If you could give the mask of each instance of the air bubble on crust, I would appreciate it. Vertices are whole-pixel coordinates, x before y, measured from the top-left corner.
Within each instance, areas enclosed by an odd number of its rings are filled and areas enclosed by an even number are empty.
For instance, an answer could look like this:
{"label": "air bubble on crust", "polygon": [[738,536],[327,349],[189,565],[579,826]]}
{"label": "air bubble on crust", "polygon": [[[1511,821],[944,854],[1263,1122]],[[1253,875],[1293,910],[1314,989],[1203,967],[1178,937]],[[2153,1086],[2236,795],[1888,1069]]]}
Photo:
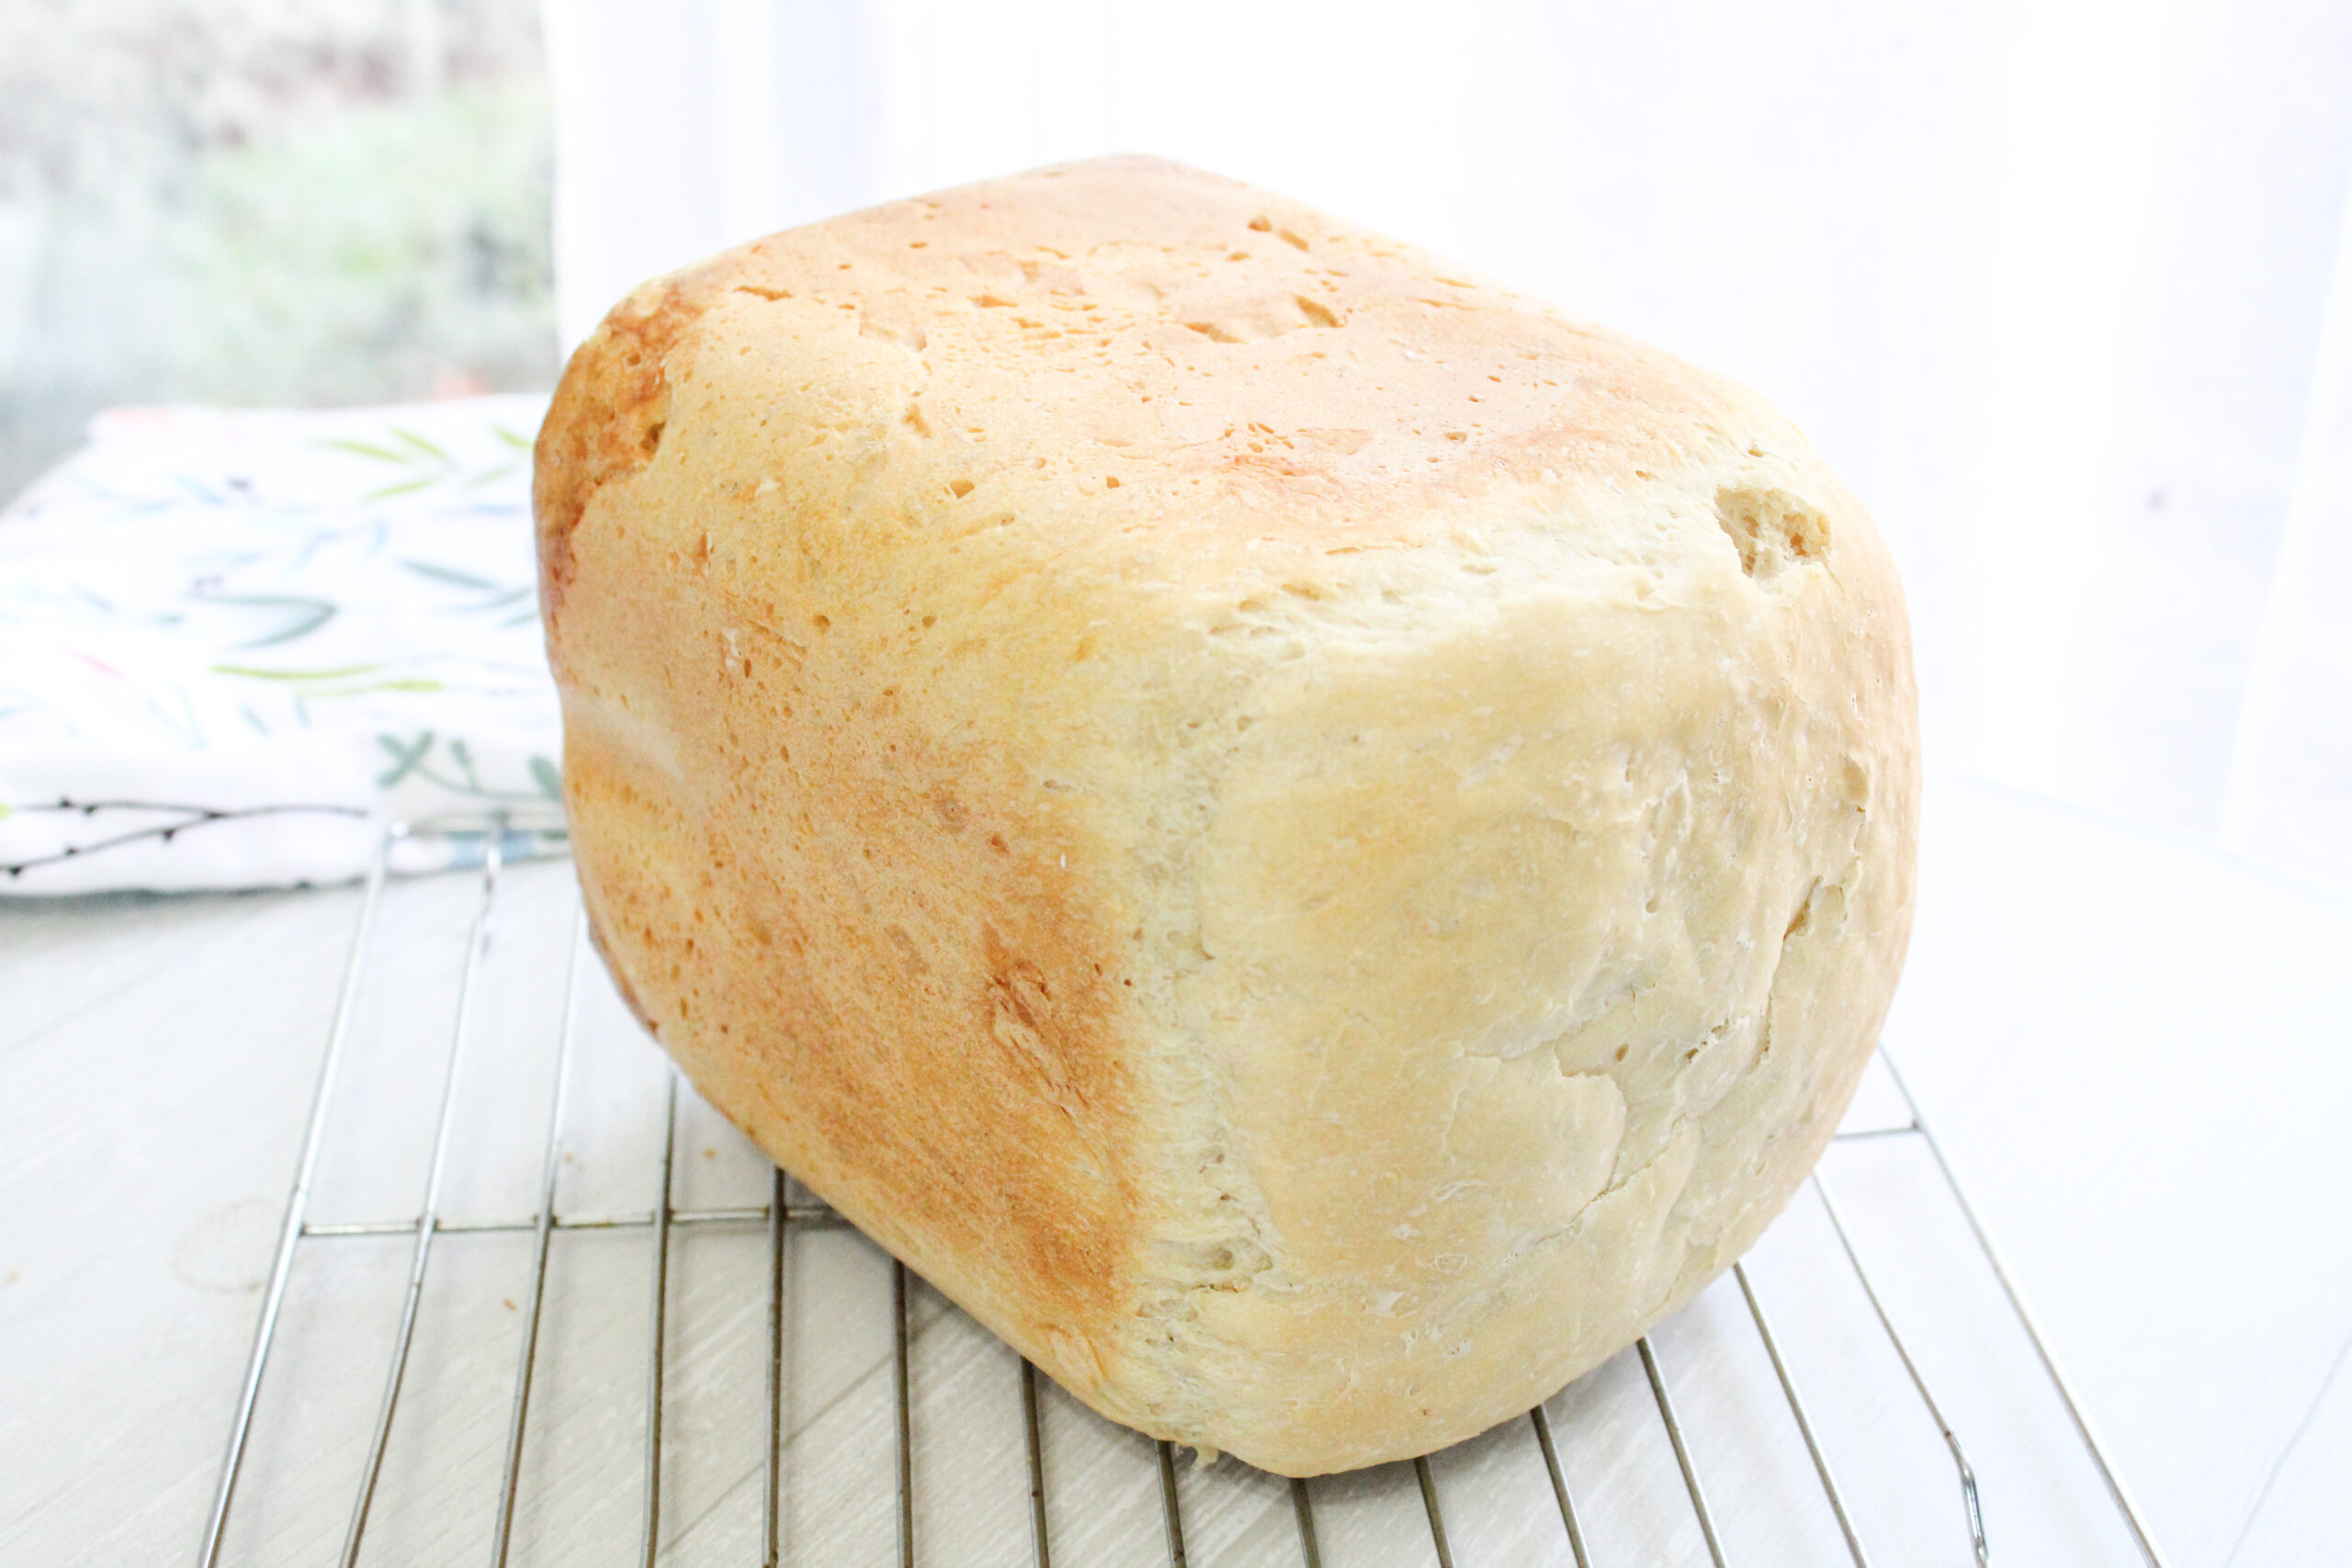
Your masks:
{"label": "air bubble on crust", "polygon": [[1340,316],[1326,305],[1305,295],[1295,295],[1293,300],[1300,313],[1313,325],[1322,328],[1336,328],[1340,324]]}
{"label": "air bubble on crust", "polygon": [[1828,521],[1821,512],[1801,499],[1778,490],[1729,487],[1718,491],[1715,504],[1717,524],[1736,548],[1743,572],[1760,584],[1770,584],[1788,570],[1825,562],[1832,547]]}

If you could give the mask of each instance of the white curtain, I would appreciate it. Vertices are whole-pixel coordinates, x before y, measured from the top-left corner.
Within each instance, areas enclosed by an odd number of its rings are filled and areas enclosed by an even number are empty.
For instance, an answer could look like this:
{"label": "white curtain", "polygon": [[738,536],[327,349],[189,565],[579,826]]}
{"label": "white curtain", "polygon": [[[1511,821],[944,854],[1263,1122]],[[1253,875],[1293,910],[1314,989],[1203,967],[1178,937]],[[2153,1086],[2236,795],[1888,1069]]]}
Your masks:
{"label": "white curtain", "polygon": [[1903,0],[1307,5],[1290,0],[881,0],[861,6],[799,0],[544,0],[558,117],[558,268],[563,331],[574,342],[630,283],[729,243],[875,201],[1076,156],[1150,150],[1267,185],[1449,254],[1751,383],[1788,409],[1870,502],[1906,570],[1932,762],[2234,846],[2303,871],[2352,879],[2352,7],[2317,0],[2023,0],[1966,7]]}

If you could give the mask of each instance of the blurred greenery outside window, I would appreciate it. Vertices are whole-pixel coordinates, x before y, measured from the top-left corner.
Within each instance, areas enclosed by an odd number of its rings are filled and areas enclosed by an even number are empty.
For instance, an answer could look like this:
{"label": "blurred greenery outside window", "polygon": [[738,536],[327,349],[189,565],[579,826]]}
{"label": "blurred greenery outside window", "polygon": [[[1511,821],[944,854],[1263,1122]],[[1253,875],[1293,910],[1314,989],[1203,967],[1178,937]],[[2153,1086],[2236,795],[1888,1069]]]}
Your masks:
{"label": "blurred greenery outside window", "polygon": [[535,4],[525,0],[0,0],[0,501],[78,445],[89,415],[107,405],[178,401],[278,406],[349,405],[551,386],[557,368],[550,249],[551,125]]}

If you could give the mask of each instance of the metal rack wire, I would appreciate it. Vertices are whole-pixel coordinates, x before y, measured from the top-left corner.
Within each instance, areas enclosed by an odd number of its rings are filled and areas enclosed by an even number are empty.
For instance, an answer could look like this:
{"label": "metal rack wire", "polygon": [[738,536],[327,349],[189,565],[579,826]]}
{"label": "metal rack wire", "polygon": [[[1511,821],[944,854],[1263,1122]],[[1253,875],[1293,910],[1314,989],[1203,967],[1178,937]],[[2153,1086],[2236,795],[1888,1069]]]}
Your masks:
{"label": "metal rack wire", "polygon": [[[682,1230],[763,1231],[767,1246],[762,1563],[772,1568],[792,1560],[779,1523],[786,1472],[786,1246],[794,1233],[844,1225],[824,1204],[790,1201],[787,1177],[775,1171],[767,1202],[750,1206],[681,1206],[677,1194],[678,1076],[666,1074],[661,1152],[647,1207],[629,1212],[560,1213],[557,1199],[568,1098],[572,1090],[585,930],[575,914],[560,1039],[543,1135],[536,1213],[458,1219],[443,1213],[443,1194],[463,1067],[475,1028],[475,1001],[500,899],[503,833],[463,824],[483,845],[480,883],[442,1073],[424,1190],[413,1214],[376,1221],[318,1223],[309,1217],[314,1184],[350,1043],[394,844],[448,826],[390,827],[368,875],[198,1560],[200,1568],[220,1565],[293,1273],[306,1249],[350,1237],[411,1238],[396,1332],[338,1560],[344,1568],[358,1563],[402,1396],[436,1239],[488,1232],[530,1236],[531,1249],[491,1540],[484,1544],[493,1568],[505,1568],[514,1548],[553,1238],[563,1232],[643,1232],[650,1330],[645,1349],[639,1526],[636,1561],[653,1568],[663,1549],[664,1403],[673,1236]],[[1885,1061],[1908,1120],[1840,1134],[1840,1142],[1903,1138],[1927,1150],[2090,1459],[2140,1560],[2155,1568],[2166,1562],[2043,1332],[1892,1060]],[[1980,1568],[1993,1562],[1976,1472],[1896,1322],[1829,1182],[1816,1173],[1811,1181],[1846,1262],[1952,1462],[1968,1546]],[[1873,1562],[1757,1284],[1744,1261],[1731,1277],[1854,1568]],[[917,1568],[917,1514],[909,1270],[890,1264],[896,1563]],[[1637,1343],[1640,1364],[1710,1564],[1728,1568],[1731,1560],[1657,1345],[1647,1337]],[[1028,1489],[1029,1559],[1038,1568],[1054,1562],[1038,1374],[1023,1360],[1019,1385]],[[1601,1568],[1564,1465],[1552,1416],[1540,1404],[1527,1417],[1575,1568]],[[1175,1448],[1157,1443],[1159,1504],[1169,1568],[1187,1568],[1185,1520]],[[1410,1464],[1437,1568],[1457,1568],[1444,1503],[1429,1459]],[[1324,1568],[1313,1488],[1295,1479],[1286,1486],[1303,1568]]]}

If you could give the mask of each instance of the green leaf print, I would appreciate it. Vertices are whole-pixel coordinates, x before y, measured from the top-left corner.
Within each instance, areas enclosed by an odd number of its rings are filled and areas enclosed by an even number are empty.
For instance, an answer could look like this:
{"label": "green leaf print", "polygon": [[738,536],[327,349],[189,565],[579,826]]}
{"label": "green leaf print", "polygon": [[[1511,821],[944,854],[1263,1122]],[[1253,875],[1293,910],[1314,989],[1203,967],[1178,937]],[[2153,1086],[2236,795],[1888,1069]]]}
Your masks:
{"label": "green leaf print", "polygon": [[391,433],[399,439],[446,467],[454,466],[452,459],[444,449],[425,437],[408,428],[394,426]]}
{"label": "green leaf print", "polygon": [[441,479],[442,475],[433,474],[387,485],[368,492],[361,498],[365,502],[374,502],[415,492],[430,487]]}
{"label": "green leaf print", "polygon": [[201,594],[200,603],[288,612],[288,617],[284,625],[264,635],[232,646],[248,649],[272,646],[298,639],[322,627],[338,613],[338,606],[332,602],[308,595],[243,595]]}
{"label": "green leaf print", "polygon": [[503,584],[458,569],[426,561],[405,559],[400,563],[411,571],[432,580],[460,587],[488,591],[500,589]]}
{"label": "green leaf print", "polygon": [[315,444],[322,446],[345,451],[373,459],[406,466],[414,460],[407,455],[370,443],[348,438],[322,438]]}
{"label": "green leaf print", "polygon": [[379,733],[377,739],[393,759],[392,766],[376,780],[378,787],[384,788],[396,784],[420,766],[432,747],[435,738],[435,732],[429,729],[418,733],[413,742],[404,742],[390,733]]}
{"label": "green leaf print", "polygon": [[254,679],[291,682],[345,680],[377,671],[385,666],[379,662],[314,670],[271,670],[247,666],[216,663],[209,667],[214,673]]}

